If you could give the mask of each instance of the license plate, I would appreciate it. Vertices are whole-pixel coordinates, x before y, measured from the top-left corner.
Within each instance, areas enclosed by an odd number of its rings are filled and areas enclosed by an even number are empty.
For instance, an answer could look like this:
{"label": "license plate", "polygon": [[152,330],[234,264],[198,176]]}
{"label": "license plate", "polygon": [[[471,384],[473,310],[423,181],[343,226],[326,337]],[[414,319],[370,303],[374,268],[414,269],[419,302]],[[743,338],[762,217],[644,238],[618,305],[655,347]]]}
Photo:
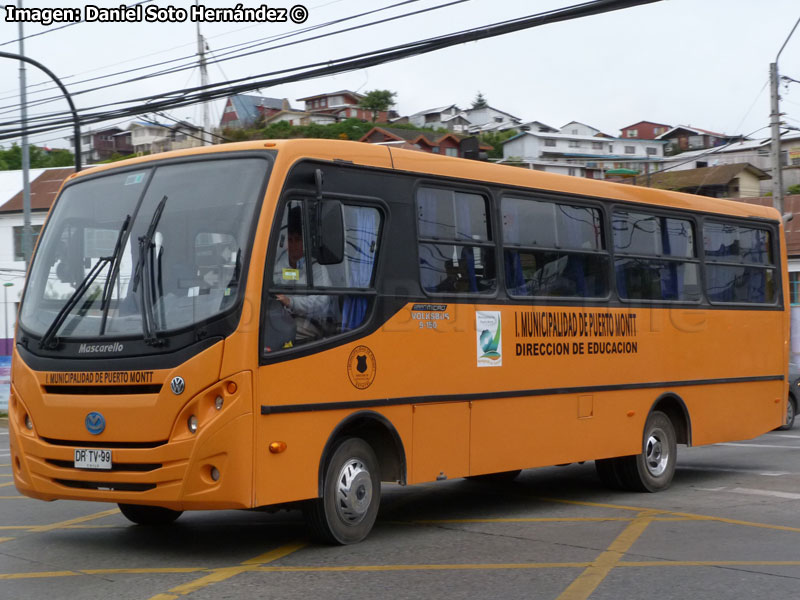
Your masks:
{"label": "license plate", "polygon": [[74,449],[74,467],[82,469],[111,469],[112,465],[111,450],[99,449]]}

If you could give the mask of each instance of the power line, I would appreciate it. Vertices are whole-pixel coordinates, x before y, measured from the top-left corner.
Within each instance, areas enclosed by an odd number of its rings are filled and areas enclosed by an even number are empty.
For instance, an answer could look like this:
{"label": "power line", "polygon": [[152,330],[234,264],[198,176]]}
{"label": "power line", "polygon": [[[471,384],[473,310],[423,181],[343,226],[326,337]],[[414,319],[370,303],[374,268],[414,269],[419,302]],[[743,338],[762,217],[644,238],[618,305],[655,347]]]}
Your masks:
{"label": "power line", "polygon": [[[139,98],[113,103],[117,105],[139,102],[135,105],[108,111],[83,114],[82,123],[94,123],[148,111],[161,110],[187,105],[266,87],[357,70],[431,52],[467,42],[473,42],[548,24],[570,20],[653,3],[661,0],[595,0],[589,2],[533,15],[396,46],[324,62],[247,77],[227,82],[162,93],[150,98]],[[68,119],[54,119],[30,128],[31,134],[57,129],[69,123]],[[0,130],[0,140],[18,136],[18,130]],[[269,75],[284,75],[270,79],[251,80]]]}
{"label": "power line", "polygon": [[[404,0],[387,6],[300,29],[294,31],[222,47],[218,52],[226,51],[218,58],[207,63],[212,64],[226,60],[230,60],[310,41],[371,26],[449,6],[453,4],[468,1],[462,0],[426,9],[397,16],[390,19],[377,21],[315,37],[308,38],[294,42],[233,56],[226,56],[234,53],[234,49],[247,50],[271,42],[287,39],[305,33],[413,3],[420,0]],[[73,96],[136,82],[151,78],[173,74],[196,66],[194,54],[118,72],[72,82],[70,84],[75,85],[110,78],[181,61],[191,61],[152,73],[105,85],[71,92]],[[42,98],[30,103],[29,106],[38,106],[63,99],[61,95]],[[18,104],[0,107],[0,114],[17,111]],[[41,92],[57,89],[55,86],[38,91]]]}
{"label": "power line", "polygon": [[[0,47],[43,35],[50,33],[69,27],[80,24],[85,23],[84,19],[56,27],[51,27],[44,31],[5,42],[0,43]],[[130,5],[132,7],[154,1],[152,0],[141,0]]]}

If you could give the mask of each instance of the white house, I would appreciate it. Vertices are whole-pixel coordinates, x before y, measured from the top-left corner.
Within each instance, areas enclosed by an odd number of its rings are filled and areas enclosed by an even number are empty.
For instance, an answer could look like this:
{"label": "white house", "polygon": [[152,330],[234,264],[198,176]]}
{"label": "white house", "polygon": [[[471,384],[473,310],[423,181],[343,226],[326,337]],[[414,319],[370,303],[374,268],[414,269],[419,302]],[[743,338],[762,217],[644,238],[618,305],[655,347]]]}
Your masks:
{"label": "white house", "polygon": [[[642,173],[651,171],[654,165],[662,162],[664,142],[649,140],[623,139],[581,134],[566,134],[563,127],[561,134],[544,131],[525,131],[503,143],[503,162],[521,164],[532,169],[590,178],[604,179],[607,171],[615,169],[628,169]],[[570,128],[583,132],[598,131],[591,128],[578,125]]]}
{"label": "white house", "polygon": [[[23,186],[22,171],[0,171],[0,283],[2,283],[2,295],[0,295],[0,410],[7,410],[8,392],[8,368],[13,341],[17,310],[24,285],[26,269],[23,253],[23,234],[24,224],[22,190]],[[31,215],[30,219],[33,236],[33,246],[56,194],[62,183],[75,169],[70,168],[30,169],[29,174],[31,197]]]}
{"label": "white house", "polygon": [[454,104],[442,106],[424,110],[409,116],[409,122],[417,127],[438,128],[447,128],[447,122],[454,117],[458,116],[462,111]]}
{"label": "white house", "polygon": [[518,128],[522,122],[520,118],[487,105],[481,108],[474,108],[465,110],[462,114],[470,122],[469,133],[481,133],[491,131],[503,131]]}
{"label": "white house", "polygon": [[151,152],[153,142],[169,136],[170,130],[168,126],[138,121],[130,123],[128,128],[131,132],[132,136],[132,142],[135,153],[147,153]]}

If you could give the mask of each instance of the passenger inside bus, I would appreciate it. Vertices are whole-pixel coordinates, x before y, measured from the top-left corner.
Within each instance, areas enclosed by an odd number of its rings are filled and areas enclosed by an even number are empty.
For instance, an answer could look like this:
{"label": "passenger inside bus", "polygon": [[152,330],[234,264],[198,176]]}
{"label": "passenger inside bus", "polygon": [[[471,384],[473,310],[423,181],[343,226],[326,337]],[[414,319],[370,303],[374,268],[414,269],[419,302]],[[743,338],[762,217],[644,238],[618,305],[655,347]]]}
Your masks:
{"label": "passenger inside bus", "polygon": [[[286,240],[280,245],[275,264],[273,282],[281,285],[292,284],[305,287],[307,283],[307,263],[305,255],[303,232],[302,206],[296,205],[290,207],[288,211]],[[297,343],[318,339],[325,335],[324,324],[331,314],[330,296],[317,294],[276,294],[275,298],[291,315],[295,322]],[[331,287],[331,279],[325,266],[312,260],[311,274],[315,287]]]}

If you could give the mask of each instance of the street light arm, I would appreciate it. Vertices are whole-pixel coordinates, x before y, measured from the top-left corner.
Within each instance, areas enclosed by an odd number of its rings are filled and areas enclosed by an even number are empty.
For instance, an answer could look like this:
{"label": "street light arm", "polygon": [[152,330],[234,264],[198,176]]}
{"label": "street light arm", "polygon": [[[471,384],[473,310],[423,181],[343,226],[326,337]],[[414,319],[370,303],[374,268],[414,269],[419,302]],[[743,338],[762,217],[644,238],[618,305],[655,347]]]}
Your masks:
{"label": "street light arm", "polygon": [[75,140],[75,172],[81,171],[80,146],[81,142],[80,135],[80,123],[78,114],[72,99],[66,88],[60,80],[55,74],[42,64],[35,60],[22,55],[4,52],[0,52],[0,58],[7,58],[26,62],[38,68],[43,71],[58,85],[65,97],[70,107],[73,117],[73,124]]}

